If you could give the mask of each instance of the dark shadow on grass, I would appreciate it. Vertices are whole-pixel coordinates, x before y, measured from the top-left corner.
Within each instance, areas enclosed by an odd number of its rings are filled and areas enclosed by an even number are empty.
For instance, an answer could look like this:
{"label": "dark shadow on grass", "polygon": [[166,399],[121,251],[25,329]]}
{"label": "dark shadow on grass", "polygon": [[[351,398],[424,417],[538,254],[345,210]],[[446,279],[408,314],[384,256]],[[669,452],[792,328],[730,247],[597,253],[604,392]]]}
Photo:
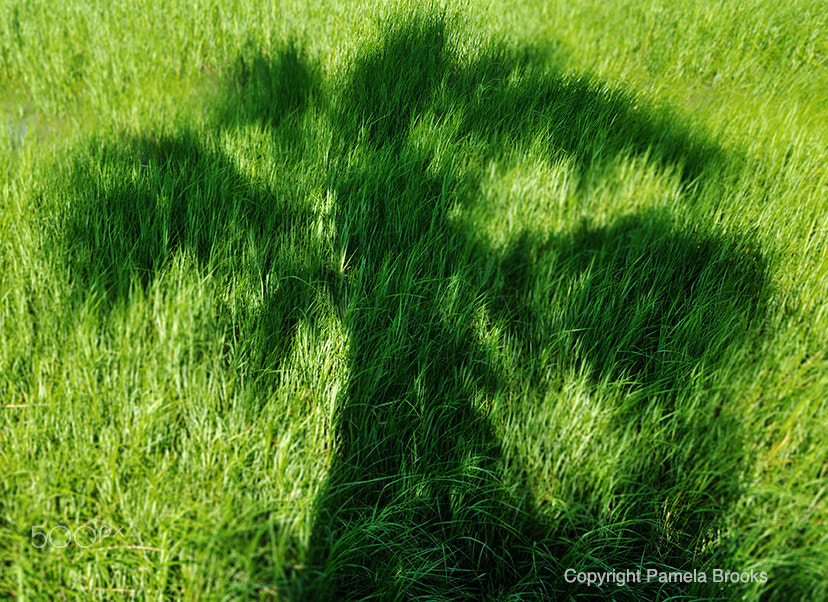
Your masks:
{"label": "dark shadow on grass", "polygon": [[[475,204],[482,175],[437,157],[437,150],[414,142],[411,129],[426,118],[447,132],[461,162],[466,152],[482,163],[516,147],[539,146],[549,158],[570,157],[583,185],[599,181],[612,160],[636,155],[679,174],[691,203],[693,186],[710,162],[723,160],[715,146],[688,135],[676,120],[637,108],[629,97],[586,80],[552,74],[527,53],[491,48],[464,62],[451,46],[445,17],[408,17],[386,31],[380,45],[358,55],[329,98],[321,98],[318,69],[291,43],[274,57],[245,53],[220,114],[222,128],[254,124],[267,130],[285,153],[281,183],[274,189],[246,177],[222,151],[189,134],[132,139],[105,146],[75,170],[79,200],[64,229],[74,277],[111,303],[127,302],[136,287],[149,287],[173,255],[188,252],[217,278],[261,285],[265,292],[261,305],[251,303],[236,339],[249,342],[237,365],[265,388],[288,351],[298,315],[310,316],[319,289],[325,289],[337,303],[350,340],[348,381],[339,401],[330,474],[317,500],[310,548],[290,571],[271,565],[266,554],[256,560],[252,579],[277,584],[292,599],[544,599],[595,592],[563,581],[564,569],[588,561],[572,556],[572,548],[591,550],[594,559],[617,568],[635,566],[647,554],[656,565],[690,569],[698,562],[691,548],[734,500],[733,475],[715,473],[684,503],[699,506],[672,542],[652,530],[663,497],[707,454],[739,455],[739,425],[713,415],[701,418],[724,435],[692,453],[654,457],[654,469],[615,490],[626,524],[605,538],[594,535],[606,527],[583,515],[565,524],[543,518],[533,495],[510,490],[498,438],[483,408],[504,395],[505,375],[477,332],[478,311],[489,306],[530,364],[541,349],[560,366],[585,367],[594,383],[623,380],[634,391],[663,391],[654,403],[673,403],[670,393],[686,375],[708,369],[761,320],[765,280],[761,252],[742,253],[743,243],[718,234],[684,232],[666,215],[633,215],[608,226],[591,226],[543,237],[528,232],[500,253],[450,218],[451,211]],[[322,144],[329,145],[317,180],[335,199],[336,248],[346,250],[350,272],[337,276],[313,234],[314,216],[303,202],[302,156]],[[554,300],[566,310],[553,314],[540,300],[550,268],[562,284],[577,283],[572,298]],[[309,110],[333,132],[331,139],[316,139],[301,126]],[[653,597],[655,588],[617,590],[620,598]],[[621,429],[637,421],[633,405],[617,417]],[[120,174],[114,187],[98,175],[101,165]],[[737,330],[729,337],[717,336],[731,322]],[[659,591],[682,594],[680,585]]]}
{"label": "dark shadow on grass", "polygon": [[[99,296],[105,311],[128,300],[136,288],[147,290],[173,259],[185,253],[204,271],[212,274],[235,307],[224,307],[225,326],[234,330],[229,339],[238,343],[227,359],[250,376],[273,384],[282,357],[287,353],[298,317],[309,314],[319,287],[325,287],[333,277],[317,250],[306,245],[314,220],[313,211],[302,202],[308,193],[286,177],[276,185],[268,185],[239,172],[237,165],[216,144],[208,145],[194,132],[129,136],[117,141],[91,141],[86,153],[78,154],[71,171],[72,204],[64,222],[64,243],[72,275],[81,290]],[[239,58],[238,73],[231,83],[218,116],[228,127],[254,121],[275,134],[283,159],[279,167],[289,174],[304,150],[298,124],[318,82],[318,74],[299,58],[295,46],[290,44],[266,63],[263,57]]]}
{"label": "dark shadow on grass", "polygon": [[[544,357],[551,366],[539,365],[530,377],[534,387],[559,388],[561,374],[584,374],[593,387],[609,396],[605,403],[612,411],[611,429],[620,441],[631,433],[649,433],[615,468],[608,512],[617,526],[596,522],[593,508],[577,506],[582,500],[570,498],[571,509],[552,530],[556,537],[569,542],[569,550],[559,549],[558,579],[565,569],[596,570],[650,568],[684,570],[701,569],[713,556],[701,545],[742,492],[735,472],[744,458],[743,430],[726,396],[706,387],[711,374],[737,350],[755,344],[765,316],[768,295],[766,262],[755,241],[679,227],[667,213],[630,214],[604,227],[584,221],[568,232],[545,236],[529,233],[515,237],[499,259],[499,271],[488,287],[497,293],[492,307],[515,341],[520,363],[532,364],[533,358]],[[717,595],[715,585],[670,585],[657,591],[690,597]],[[657,590],[635,585],[633,590],[612,590],[617,599],[650,598]],[[568,595],[596,593],[575,583],[560,590]],[[653,440],[653,428],[666,434]],[[591,498],[589,489],[582,490],[583,501]],[[523,474],[523,480],[533,481],[532,474]],[[687,398],[688,391],[702,399]]]}
{"label": "dark shadow on grass", "polygon": [[[484,53],[469,65],[461,65],[448,46],[444,20],[413,20],[387,33],[379,49],[357,57],[332,118],[345,142],[360,140],[363,155],[336,170],[331,182],[339,203],[339,231],[348,233],[342,244],[360,266],[355,306],[346,319],[351,338],[351,373],[337,428],[337,455],[320,502],[310,562],[320,573],[299,596],[348,600],[376,594],[382,599],[498,599],[510,594],[544,598],[556,591],[574,593],[563,581],[561,539],[577,540],[582,533],[536,519],[533,499],[507,493],[499,476],[501,450],[486,418],[473,403],[476,396],[493,397],[508,376],[497,372],[493,358],[474,340],[472,309],[481,287],[528,356],[542,347],[542,309],[529,303],[540,285],[532,260],[553,252],[582,283],[580,297],[570,300],[566,320],[551,330],[577,333],[568,362],[587,364],[594,380],[632,379],[651,389],[668,389],[741,336],[737,332],[712,349],[728,319],[746,331],[760,318],[764,276],[761,254],[739,255],[742,247],[722,236],[678,232],[670,220],[655,216],[633,216],[607,228],[584,226],[578,233],[544,241],[523,240],[502,257],[449,219],[450,203],[474,204],[478,175],[459,174],[412,142],[411,129],[423,116],[456,128],[455,144],[493,158],[514,146],[542,140],[550,157],[563,153],[573,158],[584,182],[595,181],[618,155],[646,155],[654,164],[677,171],[685,184],[691,184],[719,154],[711,145],[685,135],[676,123],[635,109],[629,99],[582,80],[551,77],[538,66],[503,51]],[[672,460],[616,493],[632,500],[626,516],[640,526],[613,542],[615,559],[630,565],[647,553],[661,566],[693,567],[691,545],[734,498],[728,475],[716,474],[709,489],[687,493],[692,516],[672,542],[650,528],[658,521],[659,492],[671,490],[697,457],[690,453],[681,464]],[[732,422],[722,430],[726,438],[697,453],[709,455],[738,444],[738,427]],[[495,273],[501,284],[475,281],[475,274]],[[446,282],[453,277],[464,283],[452,299]],[[698,330],[685,328],[685,321],[698,318]],[[453,315],[445,306],[467,308]],[[636,421],[635,411],[618,421]]]}
{"label": "dark shadow on grass", "polygon": [[[703,360],[716,362],[734,342],[747,338],[765,311],[767,265],[757,242],[712,232],[700,232],[677,226],[667,213],[630,214],[605,227],[594,226],[586,219],[561,237],[524,233],[514,238],[505,250],[498,276],[503,292],[493,307],[507,322],[515,324],[514,337],[522,342],[526,354],[543,346],[533,325],[542,322],[543,309],[536,291],[543,288],[543,276],[552,273],[569,287],[565,314],[552,325],[545,323],[545,330],[564,334],[558,344],[566,351],[568,365],[586,366],[594,384],[607,381],[626,382],[630,391],[643,386],[667,392],[675,391]],[[545,296],[560,303],[560,295],[554,289]],[[544,275],[532,270],[541,263]]]}

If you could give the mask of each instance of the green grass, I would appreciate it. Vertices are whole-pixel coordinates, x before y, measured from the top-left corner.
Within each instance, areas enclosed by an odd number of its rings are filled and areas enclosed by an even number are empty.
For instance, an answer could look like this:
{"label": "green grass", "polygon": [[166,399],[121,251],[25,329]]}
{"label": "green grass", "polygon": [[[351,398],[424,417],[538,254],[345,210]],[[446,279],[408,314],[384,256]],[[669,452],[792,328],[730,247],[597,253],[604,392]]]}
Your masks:
{"label": "green grass", "polygon": [[[275,600],[823,599],[828,596],[825,405],[828,398],[828,136],[826,14],[820,2],[673,5],[660,2],[454,3],[426,8],[335,2],[317,6],[237,0],[198,6],[0,2],[0,599]],[[566,579],[567,571],[703,571],[708,581],[591,586]],[[713,571],[767,573],[766,582],[716,583]]]}

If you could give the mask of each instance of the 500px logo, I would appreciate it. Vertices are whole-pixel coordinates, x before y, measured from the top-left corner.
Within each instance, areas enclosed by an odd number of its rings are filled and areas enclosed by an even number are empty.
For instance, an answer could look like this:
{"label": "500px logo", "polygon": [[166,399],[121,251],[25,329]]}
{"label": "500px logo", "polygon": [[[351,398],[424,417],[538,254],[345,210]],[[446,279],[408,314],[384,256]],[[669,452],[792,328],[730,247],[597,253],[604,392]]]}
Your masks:
{"label": "500px logo", "polygon": [[82,548],[88,548],[113,536],[124,537],[126,527],[117,528],[107,525],[100,526],[89,524],[78,527],[73,530],[64,525],[58,525],[51,528],[47,531],[45,525],[32,526],[32,545],[37,548],[43,548],[49,545],[58,548],[64,548],[73,543]]}

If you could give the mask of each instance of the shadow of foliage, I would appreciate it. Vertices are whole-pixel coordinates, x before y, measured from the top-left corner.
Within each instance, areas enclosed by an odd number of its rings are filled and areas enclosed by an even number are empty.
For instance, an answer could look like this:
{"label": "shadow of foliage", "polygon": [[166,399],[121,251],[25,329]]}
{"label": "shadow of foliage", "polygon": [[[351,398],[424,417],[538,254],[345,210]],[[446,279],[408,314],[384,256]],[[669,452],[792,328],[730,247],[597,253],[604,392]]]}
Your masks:
{"label": "shadow of foliage", "polygon": [[[513,239],[504,253],[497,282],[490,283],[503,291],[493,308],[508,322],[516,323],[515,338],[525,342],[524,348],[537,348],[553,331],[566,335],[559,343],[568,362],[588,366],[593,382],[622,381],[670,392],[704,360],[715,363],[730,346],[745,339],[766,310],[768,269],[758,242],[678,227],[668,214],[653,213],[648,215],[628,214],[608,226],[596,227],[585,219],[563,236],[539,236],[524,232]],[[542,329],[537,329],[545,303],[565,305],[565,311]],[[540,296],[537,292],[554,280],[566,286],[566,300],[562,300],[559,288]]]}
{"label": "shadow of foliage", "polygon": [[307,109],[320,95],[321,72],[318,66],[306,57],[297,41],[291,39],[276,50],[275,56],[265,56],[253,45],[248,43],[231,71],[232,75],[225,86],[223,98],[219,98],[218,119],[227,126],[254,122],[264,127],[277,129],[285,119],[295,118]]}
{"label": "shadow of foliage", "polygon": [[[208,143],[194,131],[129,136],[115,142],[93,140],[85,152],[77,155],[71,170],[72,205],[63,219],[63,245],[73,279],[85,293],[99,295],[105,310],[128,300],[136,287],[146,290],[177,255],[189,255],[228,292],[222,313],[229,317],[225,326],[234,330],[231,339],[239,342],[230,361],[252,376],[265,376],[272,385],[280,362],[288,350],[298,317],[309,314],[317,296],[317,286],[325,287],[334,277],[311,233],[316,221],[313,211],[304,201],[308,191],[286,178],[275,184],[251,180],[216,142]],[[292,155],[301,156],[297,125],[313,82],[290,45],[274,64],[255,59],[249,68],[241,59],[237,85],[255,91],[239,106],[231,90],[220,114],[229,125],[244,123],[254,114],[279,137],[283,160],[280,166],[287,172],[297,167]]]}
{"label": "shadow of foliage", "polygon": [[[503,449],[479,400],[502,398],[509,377],[474,331],[478,312],[488,306],[529,365],[542,352],[556,369],[583,367],[595,384],[622,380],[632,391],[662,392],[642,403],[673,403],[670,394],[688,374],[703,373],[761,322],[767,284],[761,251],[722,234],[682,230],[664,215],[632,215],[603,227],[586,222],[571,232],[516,237],[502,253],[449,217],[453,207],[471,207],[479,199],[480,173],[458,167],[466,153],[479,161],[500,156],[511,147],[539,144],[550,160],[562,154],[572,158],[583,186],[600,179],[613,158],[637,155],[680,175],[691,203],[693,183],[723,154],[713,145],[690,135],[669,115],[644,110],[623,93],[585,79],[555,74],[527,53],[492,47],[464,59],[454,46],[446,17],[412,16],[390,27],[377,45],[356,54],[350,68],[322,99],[321,72],[292,41],[273,57],[245,51],[220,110],[220,129],[255,125],[269,132],[282,156],[280,183],[266,185],[244,174],[222,149],[192,132],[100,144],[77,161],[74,171],[77,199],[64,224],[72,274],[84,291],[96,291],[110,302],[127,302],[136,286],[147,287],[174,254],[184,252],[237,292],[243,309],[230,321],[244,347],[238,363],[253,376],[273,373],[288,352],[298,316],[311,316],[320,288],[334,298],[350,340],[347,385],[338,401],[332,465],[316,503],[310,547],[290,571],[257,557],[252,580],[278,581],[284,595],[296,599],[546,599],[595,593],[562,579],[575,550],[601,550],[603,562],[633,567],[647,553],[663,565],[691,569],[697,561],[692,548],[737,496],[732,475],[714,473],[684,503],[701,507],[682,526],[683,534],[669,545],[653,530],[664,495],[710,454],[739,455],[740,425],[707,415],[711,431],[724,433],[705,448],[679,452],[682,436],[653,451],[651,469],[614,489],[627,524],[603,539],[594,539],[602,527],[583,514],[565,524],[544,518],[531,492],[515,492],[513,475],[504,473]],[[307,200],[310,183],[325,188],[334,200],[334,248],[347,250],[348,275],[335,275]],[[427,118],[442,132],[457,161],[440,160],[437,149],[413,143],[411,129]],[[327,139],[302,127],[309,110],[332,132]],[[620,429],[636,423],[638,410],[632,404],[616,417]],[[644,586],[637,590],[619,590],[618,596],[648,598],[658,591]],[[245,290],[265,290],[262,302],[244,304]],[[321,169],[302,161],[306,153],[320,158]]]}
{"label": "shadow of foliage", "polygon": [[[734,351],[753,345],[764,321],[768,296],[768,267],[756,242],[677,225],[667,213],[629,214],[603,227],[584,220],[569,231],[545,236],[525,232],[514,238],[497,259],[499,267],[485,287],[495,293],[490,307],[507,328],[521,363],[538,367],[530,376],[533,388],[559,388],[562,374],[584,374],[593,387],[615,395],[604,402],[612,411],[612,428],[619,440],[652,427],[667,434],[660,438],[644,437],[639,449],[616,465],[609,506],[619,528],[596,529],[595,515],[585,505],[550,527],[555,536],[570,543],[570,549],[557,547],[561,567],[556,573],[558,581],[566,568],[633,567],[641,558],[678,570],[698,569],[707,559],[699,551],[701,541],[742,493],[733,473],[744,456],[742,427],[731,410],[725,413],[729,400],[705,389],[707,377]],[[636,584],[638,592],[618,591],[621,599],[650,596]],[[689,390],[702,391],[703,401],[679,398]],[[574,585],[560,591],[589,593],[591,589]],[[534,482],[532,475],[517,467],[523,481]],[[693,595],[705,595],[715,590],[699,586]],[[696,475],[698,487],[687,487],[689,474]],[[581,499],[588,500],[593,494],[585,488]],[[653,427],[653,419],[670,428]],[[668,517],[672,532],[664,532]]]}

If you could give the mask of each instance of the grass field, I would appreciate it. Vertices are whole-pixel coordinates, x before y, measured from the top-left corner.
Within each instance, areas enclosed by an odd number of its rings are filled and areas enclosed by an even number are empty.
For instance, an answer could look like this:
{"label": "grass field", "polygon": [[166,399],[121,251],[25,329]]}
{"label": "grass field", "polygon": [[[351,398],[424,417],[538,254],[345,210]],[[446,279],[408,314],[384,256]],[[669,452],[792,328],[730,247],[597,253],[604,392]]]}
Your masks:
{"label": "grass field", "polygon": [[0,0],[0,600],[828,600],[828,430],[828,15],[823,0],[724,2],[615,1],[394,3],[227,0],[86,3]]}

